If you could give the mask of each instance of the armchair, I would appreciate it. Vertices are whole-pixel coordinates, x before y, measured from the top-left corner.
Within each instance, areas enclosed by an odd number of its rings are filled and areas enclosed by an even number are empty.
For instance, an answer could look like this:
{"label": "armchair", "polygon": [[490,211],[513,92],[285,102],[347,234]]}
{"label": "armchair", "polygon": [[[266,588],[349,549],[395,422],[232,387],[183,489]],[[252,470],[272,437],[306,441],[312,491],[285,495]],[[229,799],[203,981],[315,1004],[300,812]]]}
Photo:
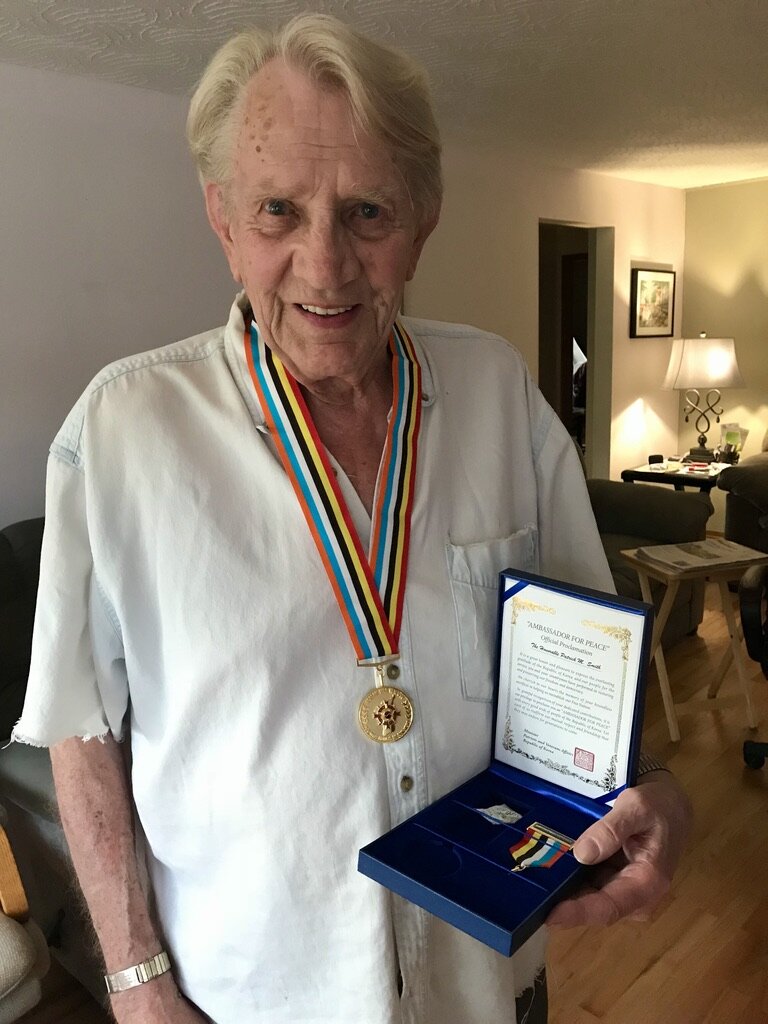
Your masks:
{"label": "armchair", "polygon": [[0,530],[0,740],[9,737],[13,726],[21,714],[29,668],[44,519],[38,518],[17,523]]}
{"label": "armchair", "polygon": [[[746,571],[739,584],[739,600],[744,638],[749,656],[760,664],[764,676],[768,679],[768,566],[755,566]],[[744,761],[748,767],[757,769],[762,767],[768,754],[768,742],[746,741],[743,746]]]}
{"label": "armchair", "polygon": [[[16,1021],[39,1002],[41,997],[41,981],[49,970],[50,962],[47,944],[39,928],[29,917],[29,907],[7,834],[0,823],[0,1024],[9,1024]],[[3,810],[0,804],[0,821],[3,821]]]}
{"label": "armchair", "polygon": [[738,464],[723,470],[718,477],[718,488],[726,491],[725,537],[746,546],[768,553],[768,431],[763,443],[762,452],[742,460]]}
{"label": "armchair", "polygon": [[[30,519],[0,530],[0,812],[18,863],[33,917],[44,931],[54,955],[100,1002],[104,1000],[104,988],[90,924],[82,912],[64,833],[59,820],[48,750],[19,744],[5,745],[11,730],[21,712],[28,673],[43,527],[43,519]],[[3,1016],[5,984],[6,953],[3,937],[0,933],[0,1024],[17,1018]],[[23,924],[0,915],[0,928],[10,935],[27,934]]]}

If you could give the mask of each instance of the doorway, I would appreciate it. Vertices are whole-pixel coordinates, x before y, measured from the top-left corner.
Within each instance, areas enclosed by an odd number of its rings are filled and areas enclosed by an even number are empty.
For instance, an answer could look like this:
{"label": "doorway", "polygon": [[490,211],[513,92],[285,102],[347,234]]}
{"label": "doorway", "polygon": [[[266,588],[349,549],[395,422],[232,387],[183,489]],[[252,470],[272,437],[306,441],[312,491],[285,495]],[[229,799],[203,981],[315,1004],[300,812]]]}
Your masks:
{"label": "doorway", "polygon": [[589,475],[609,476],[610,445],[613,291],[613,229],[541,221],[539,225],[539,386],[581,451]]}

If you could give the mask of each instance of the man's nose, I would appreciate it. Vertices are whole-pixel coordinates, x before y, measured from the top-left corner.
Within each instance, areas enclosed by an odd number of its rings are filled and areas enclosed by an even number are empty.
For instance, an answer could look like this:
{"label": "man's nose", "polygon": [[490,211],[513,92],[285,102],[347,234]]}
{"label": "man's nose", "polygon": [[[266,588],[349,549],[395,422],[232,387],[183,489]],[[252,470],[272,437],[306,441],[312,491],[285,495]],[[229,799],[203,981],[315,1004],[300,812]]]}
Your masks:
{"label": "man's nose", "polygon": [[327,291],[336,290],[356,279],[359,268],[359,264],[352,242],[342,224],[326,222],[309,226],[294,255],[294,271],[303,281],[314,289]]}

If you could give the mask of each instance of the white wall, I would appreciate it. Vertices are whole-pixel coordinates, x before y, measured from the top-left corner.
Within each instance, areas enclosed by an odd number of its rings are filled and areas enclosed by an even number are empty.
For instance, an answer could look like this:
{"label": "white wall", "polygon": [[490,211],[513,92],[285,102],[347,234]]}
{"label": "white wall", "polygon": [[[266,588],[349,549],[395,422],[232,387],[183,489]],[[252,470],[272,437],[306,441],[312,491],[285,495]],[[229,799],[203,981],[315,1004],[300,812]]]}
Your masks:
{"label": "white wall", "polygon": [[630,266],[644,263],[672,265],[679,273],[675,321],[679,330],[684,242],[685,193],[679,190],[624,181],[589,172],[571,172],[518,163],[512,149],[480,150],[448,141],[445,152],[446,199],[441,222],[426,249],[415,280],[407,292],[406,309],[414,315],[472,323],[505,336],[521,349],[533,372],[537,373],[538,323],[538,221],[551,220],[587,226],[615,228],[613,338],[613,388],[610,475],[617,478],[621,469],[643,463],[650,452],[672,453],[678,445],[677,396],[660,390],[672,343],[667,339],[628,339]]}
{"label": "white wall", "polygon": [[206,223],[200,193],[184,140],[185,100],[102,82],[0,64],[0,341],[0,526],[42,513],[46,451],[63,418],[96,370],[119,356],[165,344],[224,322],[235,290],[217,242]]}
{"label": "white wall", "polygon": [[[747,387],[722,392],[723,422],[737,422],[750,431],[743,453],[745,457],[759,452],[768,427],[768,179],[692,190],[686,196],[686,248],[685,281],[686,301],[682,326],[684,337],[696,337],[703,329],[711,337],[733,337],[738,363]],[[723,531],[725,494],[715,488],[712,492],[715,513],[708,525],[711,530]],[[687,450],[697,439],[693,420],[686,424],[682,414],[684,402],[680,400],[680,447]],[[708,440],[711,447],[719,441],[719,425],[713,421]]]}

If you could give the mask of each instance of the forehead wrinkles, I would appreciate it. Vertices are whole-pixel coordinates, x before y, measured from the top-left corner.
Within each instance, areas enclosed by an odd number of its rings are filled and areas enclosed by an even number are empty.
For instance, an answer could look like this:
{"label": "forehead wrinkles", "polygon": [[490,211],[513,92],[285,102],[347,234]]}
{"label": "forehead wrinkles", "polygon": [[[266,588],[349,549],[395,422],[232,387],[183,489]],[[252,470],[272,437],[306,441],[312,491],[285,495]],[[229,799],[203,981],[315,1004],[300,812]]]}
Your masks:
{"label": "forehead wrinkles", "polygon": [[263,133],[251,131],[249,126],[240,138],[234,176],[249,189],[265,187],[275,195],[303,186],[309,189],[313,184],[331,188],[341,195],[393,201],[406,193],[403,178],[390,153],[383,146],[331,141],[313,126],[301,130],[276,125],[266,138]]}
{"label": "forehead wrinkles", "polygon": [[319,142],[296,139],[293,133],[288,133],[283,139],[278,131],[273,138],[261,147],[252,142],[242,145],[234,170],[234,178],[248,192],[268,192],[274,196],[292,197],[293,193],[323,191],[332,192],[339,197],[386,195],[391,201],[403,193],[400,178],[394,165],[353,147],[341,147]]}

